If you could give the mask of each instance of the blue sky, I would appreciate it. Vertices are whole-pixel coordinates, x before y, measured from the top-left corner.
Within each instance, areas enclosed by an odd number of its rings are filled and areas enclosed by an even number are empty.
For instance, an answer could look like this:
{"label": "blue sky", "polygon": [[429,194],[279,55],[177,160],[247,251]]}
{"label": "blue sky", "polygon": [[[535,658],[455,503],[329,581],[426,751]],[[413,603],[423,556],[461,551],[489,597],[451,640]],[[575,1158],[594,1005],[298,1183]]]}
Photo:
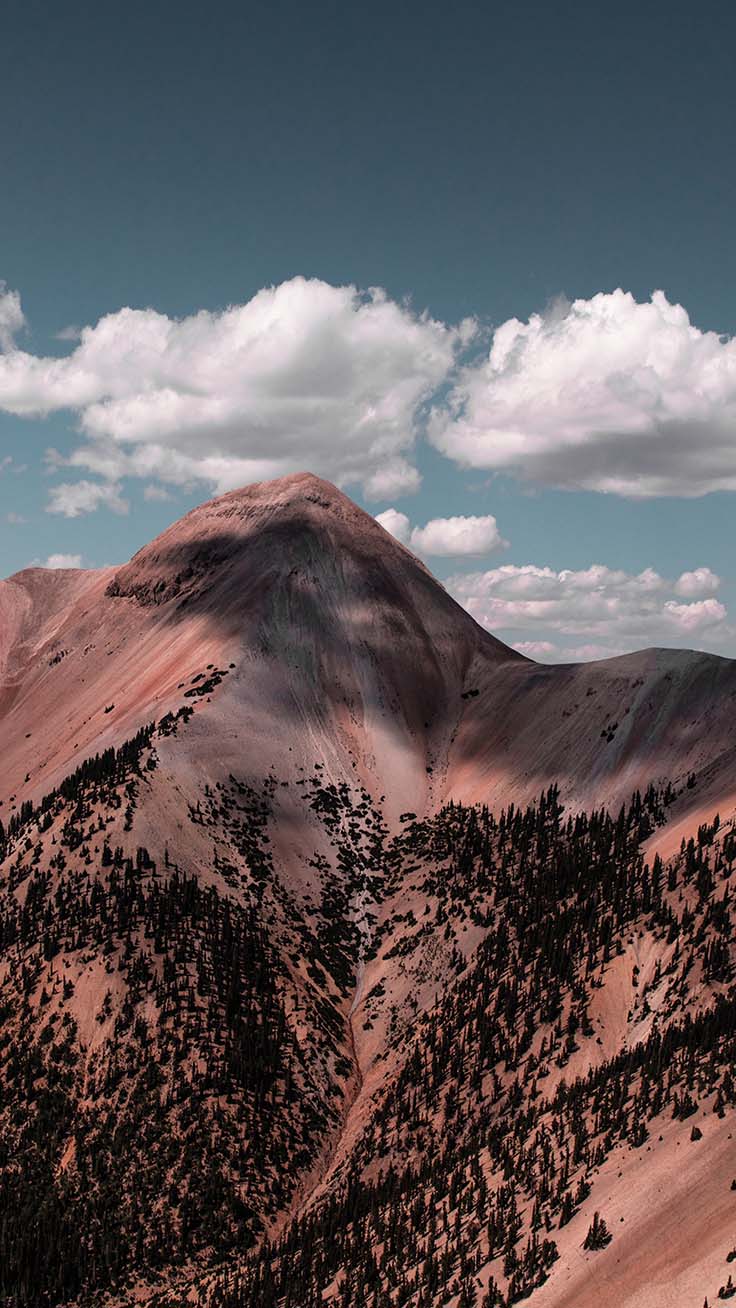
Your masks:
{"label": "blue sky", "polygon": [[333,478],[413,545],[473,613],[505,639],[545,658],[591,657],[656,642],[736,653],[736,594],[732,524],[736,475],[736,282],[733,59],[736,13],[729,4],[520,5],[256,4],[44,5],[12,0],[4,9],[0,240],[0,575],[61,555],[93,565],[122,560],[191,505],[242,480],[308,467]]}

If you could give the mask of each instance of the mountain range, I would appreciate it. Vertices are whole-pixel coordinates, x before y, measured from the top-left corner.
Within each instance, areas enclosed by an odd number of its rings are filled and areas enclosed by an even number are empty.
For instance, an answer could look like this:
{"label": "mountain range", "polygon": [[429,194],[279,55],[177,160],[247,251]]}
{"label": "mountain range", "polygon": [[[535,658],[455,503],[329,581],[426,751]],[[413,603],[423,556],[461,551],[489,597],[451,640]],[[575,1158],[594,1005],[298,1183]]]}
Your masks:
{"label": "mountain range", "polygon": [[528,1299],[539,1308],[697,1308],[731,1296],[736,1237],[734,952],[730,881],[736,850],[736,662],[698,652],[656,649],[582,665],[540,665],[480,628],[410,551],[331,484],[305,473],[231,492],[195,509],[122,566],[90,571],[29,569],[0,583],[0,1297],[3,1308],[97,1304],[239,1308],[498,1308]]}

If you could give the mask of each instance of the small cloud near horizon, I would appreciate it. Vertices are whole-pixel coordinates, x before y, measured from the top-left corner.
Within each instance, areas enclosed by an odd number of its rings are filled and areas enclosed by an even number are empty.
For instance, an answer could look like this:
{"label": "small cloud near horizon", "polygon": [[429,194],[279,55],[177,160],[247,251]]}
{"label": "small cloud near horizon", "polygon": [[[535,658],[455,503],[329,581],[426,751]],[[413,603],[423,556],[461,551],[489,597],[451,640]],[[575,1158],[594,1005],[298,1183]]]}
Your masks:
{"label": "small cloud near horizon", "polygon": [[82,565],[82,555],[78,553],[53,553],[48,556],[43,565],[45,568],[53,570],[70,569],[79,569]]}
{"label": "small cloud near horizon", "polygon": [[545,566],[507,564],[487,571],[454,575],[445,581],[448,590],[479,623],[527,655],[559,661],[610,657],[621,652],[654,644],[689,645],[704,637],[717,644],[733,637],[726,606],[713,595],[721,581],[709,568],[695,568],[670,581],[649,567],[637,574],[596,564],[586,569],[557,571]]}

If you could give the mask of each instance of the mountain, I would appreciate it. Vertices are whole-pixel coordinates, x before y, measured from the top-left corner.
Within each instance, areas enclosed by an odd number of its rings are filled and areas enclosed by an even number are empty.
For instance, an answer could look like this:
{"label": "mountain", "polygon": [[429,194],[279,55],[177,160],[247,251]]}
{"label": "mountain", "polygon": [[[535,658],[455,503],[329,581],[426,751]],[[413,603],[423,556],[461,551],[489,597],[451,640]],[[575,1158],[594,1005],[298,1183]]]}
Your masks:
{"label": "mountain", "polygon": [[736,1168],[731,1147],[736,1000],[730,897],[736,803],[736,663],[704,654],[656,649],[588,665],[542,666],[520,656],[478,626],[411,553],[329,483],[305,474],[232,492],[194,510],[119,569],[21,572],[0,585],[0,1305],[208,1303],[213,1308],[386,1308],[397,1305],[495,1308],[530,1296],[542,1308],[573,1308],[595,1294],[624,1308],[700,1303],[728,1289]]}

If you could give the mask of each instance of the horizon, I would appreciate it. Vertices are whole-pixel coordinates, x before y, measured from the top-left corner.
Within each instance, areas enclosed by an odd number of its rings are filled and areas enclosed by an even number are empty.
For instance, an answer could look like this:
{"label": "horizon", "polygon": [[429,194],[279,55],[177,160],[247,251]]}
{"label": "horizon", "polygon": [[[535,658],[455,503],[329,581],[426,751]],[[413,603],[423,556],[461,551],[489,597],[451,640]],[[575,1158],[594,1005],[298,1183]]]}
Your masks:
{"label": "horizon", "polygon": [[[205,500],[187,510],[184,517],[207,505],[223,498],[234,497],[257,486],[263,486],[301,479],[310,479],[324,483],[339,491],[340,487],[328,479],[305,469],[274,478],[266,479],[260,482],[249,483]],[[0,578],[0,583],[12,581],[27,571],[39,570],[46,571],[115,571],[131,560],[120,560],[119,562],[100,565],[71,564],[68,568],[65,560],[31,564],[7,577]],[[698,649],[696,646],[651,645],[640,647],[620,653],[605,655],[600,658],[569,660],[570,663],[599,662],[615,659],[624,659],[640,654],[667,652],[676,653],[711,653],[710,651]],[[413,550],[410,542],[402,541],[383,524],[379,522],[391,537],[410,552],[423,566],[428,567],[427,560]],[[512,651],[522,653],[524,657],[533,662],[545,663],[544,658],[535,658],[532,654],[516,650],[512,644],[507,646]],[[452,592],[432,571],[430,566],[429,571],[437,582],[445,588],[453,599],[462,607],[461,603]],[[732,656],[725,654],[712,654],[712,657],[719,657],[733,662]],[[494,632],[482,623],[478,624],[499,640]],[[348,494],[348,499],[359,508],[363,507]],[[177,519],[169,526],[174,526],[183,519]],[[145,542],[141,548],[145,548],[151,542]],[[378,522],[380,515],[374,519]],[[474,616],[470,611],[470,617]]]}

